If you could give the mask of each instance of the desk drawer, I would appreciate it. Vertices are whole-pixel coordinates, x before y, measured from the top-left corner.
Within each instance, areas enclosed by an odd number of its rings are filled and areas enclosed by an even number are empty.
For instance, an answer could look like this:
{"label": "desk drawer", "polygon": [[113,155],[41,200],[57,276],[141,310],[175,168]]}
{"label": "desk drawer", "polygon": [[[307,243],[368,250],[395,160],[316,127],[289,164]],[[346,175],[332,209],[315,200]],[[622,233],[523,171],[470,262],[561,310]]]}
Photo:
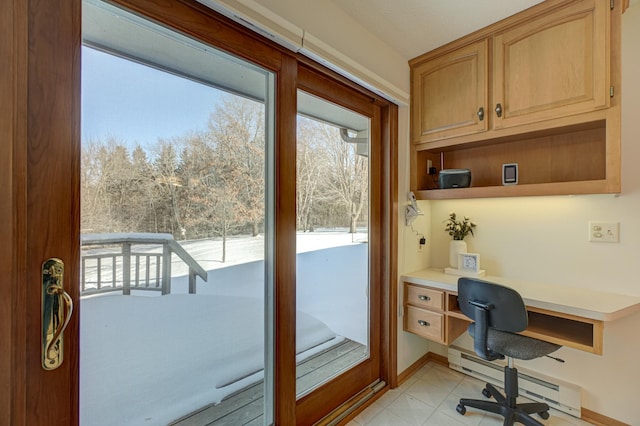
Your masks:
{"label": "desk drawer", "polygon": [[408,305],[405,320],[405,330],[442,343],[444,341],[443,330],[444,314],[425,310]]}
{"label": "desk drawer", "polygon": [[442,291],[415,285],[407,284],[407,298],[406,303],[416,306],[431,309],[444,310],[444,292]]}

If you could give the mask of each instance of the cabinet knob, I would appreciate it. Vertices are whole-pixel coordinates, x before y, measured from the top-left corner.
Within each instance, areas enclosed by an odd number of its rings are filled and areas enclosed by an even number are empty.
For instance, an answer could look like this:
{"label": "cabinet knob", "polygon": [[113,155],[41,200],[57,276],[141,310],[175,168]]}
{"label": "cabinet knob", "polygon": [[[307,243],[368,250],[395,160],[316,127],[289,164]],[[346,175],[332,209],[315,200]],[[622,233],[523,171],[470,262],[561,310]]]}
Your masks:
{"label": "cabinet knob", "polygon": [[426,327],[430,326],[430,323],[426,321],[422,320],[418,320],[418,324],[421,326],[425,326]]}
{"label": "cabinet knob", "polygon": [[428,296],[422,295],[419,295],[418,298],[423,301],[429,301],[432,299]]}
{"label": "cabinet knob", "polygon": [[483,107],[480,107],[477,113],[477,115],[480,121],[483,121],[485,113]]}
{"label": "cabinet knob", "polygon": [[495,108],[495,111],[498,117],[501,117],[503,112],[502,107],[500,103],[498,103]]}

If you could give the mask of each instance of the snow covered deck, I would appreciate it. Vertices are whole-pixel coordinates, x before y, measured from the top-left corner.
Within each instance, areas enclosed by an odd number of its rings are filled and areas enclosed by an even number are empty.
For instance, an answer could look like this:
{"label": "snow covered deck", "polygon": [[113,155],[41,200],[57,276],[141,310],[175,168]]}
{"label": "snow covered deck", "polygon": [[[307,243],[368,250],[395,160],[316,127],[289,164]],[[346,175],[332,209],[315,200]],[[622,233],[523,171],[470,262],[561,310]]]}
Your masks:
{"label": "snow covered deck", "polygon": [[[81,243],[83,250],[81,262],[81,293],[85,295],[121,290],[125,295],[130,295],[132,290],[159,290],[163,295],[171,293],[172,271],[172,264],[176,261],[182,262],[188,269],[189,293],[194,294],[196,290],[196,276],[207,282],[208,274],[197,262],[170,234],[156,233],[109,233],[107,234],[81,234]],[[91,250],[87,248],[97,246],[102,248]]]}
{"label": "snow covered deck", "polygon": [[[197,294],[189,294],[188,267],[173,256],[171,294],[162,295],[134,291],[127,296],[114,292],[84,296],[81,302],[81,402],[81,423],[94,426],[109,425],[164,425],[182,418],[180,426],[191,424],[234,424],[258,424],[262,413],[262,381],[264,334],[264,263],[260,258],[264,250],[263,237],[251,237],[229,241],[240,255],[223,264],[216,257],[216,241],[189,241],[180,243],[207,272],[209,281],[198,283]],[[367,245],[354,241],[351,235],[307,234],[302,237],[310,244],[300,244],[297,260],[297,330],[298,392],[302,392],[365,357],[368,338]]]}
{"label": "snow covered deck", "polygon": [[[204,407],[170,424],[170,426],[199,426],[204,425],[213,426],[232,425],[236,426],[245,425],[262,425],[264,408],[263,391],[263,381],[259,382],[224,399],[218,404],[212,404]],[[321,382],[323,378],[332,377],[366,358],[366,346],[348,339],[345,339],[337,345],[299,363],[296,370],[297,376],[296,388],[298,393],[303,393]]]}

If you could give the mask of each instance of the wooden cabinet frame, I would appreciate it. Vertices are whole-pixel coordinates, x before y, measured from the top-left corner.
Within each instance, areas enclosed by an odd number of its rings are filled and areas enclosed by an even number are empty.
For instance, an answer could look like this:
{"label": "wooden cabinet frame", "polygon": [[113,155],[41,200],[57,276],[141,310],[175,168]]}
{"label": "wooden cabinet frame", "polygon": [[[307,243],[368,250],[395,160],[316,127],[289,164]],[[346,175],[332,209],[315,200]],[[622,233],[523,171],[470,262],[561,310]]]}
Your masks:
{"label": "wooden cabinet frame", "polygon": [[[620,117],[621,95],[620,26],[623,7],[617,4],[611,11],[607,5],[589,0],[560,1],[550,0],[540,4],[410,61],[412,72],[412,103],[411,188],[419,199],[440,199],[513,196],[619,193],[621,189],[620,178]],[[599,61],[607,61],[596,76],[587,76],[595,89],[587,89],[571,103],[549,101],[549,109],[530,108],[522,114],[510,115],[509,105],[504,105],[504,90],[497,90],[504,53],[497,51],[500,44],[532,32],[528,25],[533,21],[543,30],[545,19],[554,19],[559,22],[575,20],[587,27],[591,26],[606,34],[593,42]],[[494,64],[489,69],[489,101],[485,109],[485,118],[488,122],[488,130],[455,134],[439,132],[425,134],[416,121],[422,113],[419,86],[416,82],[420,72],[430,62],[464,49],[481,40],[489,40],[489,63]],[[467,168],[471,170],[471,188],[437,189],[437,176],[428,174],[428,162],[438,169]],[[503,186],[500,178],[502,163],[519,163],[519,185]],[[498,119],[493,109],[497,103],[502,103],[505,113]]]}

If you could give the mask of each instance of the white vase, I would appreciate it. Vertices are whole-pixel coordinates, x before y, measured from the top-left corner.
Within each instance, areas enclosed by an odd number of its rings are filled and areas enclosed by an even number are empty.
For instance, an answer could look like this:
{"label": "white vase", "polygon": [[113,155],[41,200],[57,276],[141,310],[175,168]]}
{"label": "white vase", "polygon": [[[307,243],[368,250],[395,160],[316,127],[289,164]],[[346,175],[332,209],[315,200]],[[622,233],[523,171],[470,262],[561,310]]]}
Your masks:
{"label": "white vase", "polygon": [[458,269],[458,253],[467,253],[467,243],[463,240],[451,240],[449,248],[449,261],[450,267]]}

